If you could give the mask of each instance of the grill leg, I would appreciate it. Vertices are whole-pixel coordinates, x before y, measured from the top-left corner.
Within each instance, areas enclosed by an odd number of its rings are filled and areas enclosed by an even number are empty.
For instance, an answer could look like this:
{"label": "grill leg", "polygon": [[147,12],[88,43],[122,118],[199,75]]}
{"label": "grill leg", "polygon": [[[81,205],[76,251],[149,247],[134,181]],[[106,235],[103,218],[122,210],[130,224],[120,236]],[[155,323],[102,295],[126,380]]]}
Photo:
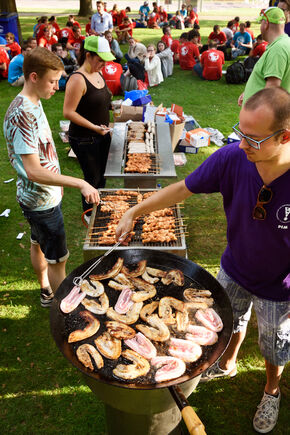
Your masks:
{"label": "grill leg", "polygon": [[148,415],[141,415],[124,412],[105,404],[106,421],[107,425],[107,434],[110,435],[181,435],[182,431],[180,422],[181,420],[181,415],[177,406],[161,413]]}

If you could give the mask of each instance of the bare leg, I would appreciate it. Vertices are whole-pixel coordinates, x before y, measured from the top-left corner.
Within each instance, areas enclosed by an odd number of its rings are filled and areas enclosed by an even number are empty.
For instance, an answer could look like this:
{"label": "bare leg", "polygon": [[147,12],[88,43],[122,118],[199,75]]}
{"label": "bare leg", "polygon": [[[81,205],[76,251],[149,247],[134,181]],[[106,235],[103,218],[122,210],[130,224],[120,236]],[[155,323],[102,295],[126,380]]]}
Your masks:
{"label": "bare leg", "polygon": [[54,293],[57,289],[63,280],[65,279],[66,275],[65,266],[66,268],[66,261],[64,261],[59,263],[53,264],[48,264],[48,276],[50,285]]}
{"label": "bare leg", "polygon": [[31,248],[30,252],[31,256],[31,262],[34,270],[36,274],[41,288],[45,288],[49,286],[48,271],[48,265],[43,253],[40,248],[41,247],[37,244],[31,244]]}
{"label": "bare leg", "polygon": [[279,383],[284,367],[285,366],[275,366],[267,361],[265,359],[266,372],[267,378],[267,382],[265,388],[265,392],[269,394],[274,395],[278,394],[279,390]]}
{"label": "bare leg", "polygon": [[223,370],[230,370],[234,368],[239,350],[244,339],[246,334],[246,330],[233,334],[228,347],[225,352],[220,362],[219,363],[220,368]]}

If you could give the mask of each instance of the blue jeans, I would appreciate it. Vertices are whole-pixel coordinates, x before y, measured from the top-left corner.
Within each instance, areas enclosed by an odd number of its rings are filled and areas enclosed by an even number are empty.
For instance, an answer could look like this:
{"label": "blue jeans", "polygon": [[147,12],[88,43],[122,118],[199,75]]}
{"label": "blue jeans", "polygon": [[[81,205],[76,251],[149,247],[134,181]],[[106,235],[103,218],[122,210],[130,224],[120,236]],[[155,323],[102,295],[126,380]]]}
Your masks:
{"label": "blue jeans", "polygon": [[[105,180],[104,175],[111,139],[110,135],[109,133],[104,136],[100,135],[81,138],[83,137],[73,137],[69,136],[69,142],[73,150],[77,157],[84,175],[84,179],[95,188],[101,188],[105,187]],[[92,208],[92,204],[86,203],[85,199],[82,195],[82,200],[83,210],[85,211]]]}
{"label": "blue jeans", "polygon": [[205,79],[203,77],[203,68],[200,62],[198,62],[194,65],[193,69],[198,75],[201,79]]}
{"label": "blue jeans", "polygon": [[68,258],[69,254],[66,243],[66,237],[64,227],[63,217],[61,209],[61,202],[60,204],[50,209],[38,211],[30,210],[22,205],[21,206],[23,214],[29,223],[31,230],[31,244],[39,244],[42,251],[48,263],[53,264],[64,261]]}

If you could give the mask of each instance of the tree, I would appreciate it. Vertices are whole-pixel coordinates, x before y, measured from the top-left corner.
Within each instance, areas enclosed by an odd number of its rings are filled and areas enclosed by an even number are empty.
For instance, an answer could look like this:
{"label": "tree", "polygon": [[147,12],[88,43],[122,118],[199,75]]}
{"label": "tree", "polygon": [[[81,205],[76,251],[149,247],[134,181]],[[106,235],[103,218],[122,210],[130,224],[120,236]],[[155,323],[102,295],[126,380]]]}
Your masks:
{"label": "tree", "polygon": [[[13,12],[17,13],[16,0],[0,0],[0,13],[13,13]],[[18,31],[19,41],[21,44],[23,40],[22,38],[22,34],[19,19],[18,14],[17,16],[17,25]],[[79,0],[81,1],[83,0]]]}
{"label": "tree", "polygon": [[80,16],[88,16],[93,14],[92,4],[92,0],[80,0],[80,8],[78,14]]}

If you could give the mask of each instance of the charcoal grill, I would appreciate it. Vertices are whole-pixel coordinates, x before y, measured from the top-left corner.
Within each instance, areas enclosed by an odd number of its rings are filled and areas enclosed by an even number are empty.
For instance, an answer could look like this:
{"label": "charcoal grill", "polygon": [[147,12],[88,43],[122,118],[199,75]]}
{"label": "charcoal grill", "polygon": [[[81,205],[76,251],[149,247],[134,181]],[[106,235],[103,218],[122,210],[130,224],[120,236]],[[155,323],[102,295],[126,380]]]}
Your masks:
{"label": "charcoal grill", "polygon": [[[135,234],[129,245],[130,248],[139,249],[145,249],[158,250],[163,252],[167,252],[179,255],[183,257],[187,257],[186,243],[185,236],[185,231],[181,214],[181,210],[179,204],[171,207],[173,210],[177,229],[176,232],[177,241],[173,241],[166,243],[152,243],[142,244],[141,234],[143,221],[141,218],[134,230]],[[102,246],[98,244],[98,239],[104,230],[105,225],[108,221],[108,214],[102,213],[99,206],[94,205],[91,216],[90,222],[83,247],[84,260],[86,261],[97,256],[102,254],[108,250],[111,246]],[[106,196],[114,193],[119,189],[100,189],[99,192],[101,201],[106,201]],[[139,192],[143,194],[147,192],[158,191],[158,189],[121,189],[125,191],[131,190]],[[129,248],[125,246],[120,245],[117,249],[118,252]],[[131,205],[135,205],[133,202]]]}
{"label": "charcoal grill", "polygon": [[105,178],[120,178],[124,180],[124,186],[128,188],[156,188],[158,179],[165,178],[177,178],[174,164],[172,150],[169,123],[156,123],[155,127],[156,135],[155,133],[154,148],[155,152],[152,156],[152,166],[146,174],[136,173],[138,172],[130,173],[125,172],[125,167],[127,159],[127,133],[128,127],[126,123],[115,123],[114,125],[110,149],[105,172]]}

